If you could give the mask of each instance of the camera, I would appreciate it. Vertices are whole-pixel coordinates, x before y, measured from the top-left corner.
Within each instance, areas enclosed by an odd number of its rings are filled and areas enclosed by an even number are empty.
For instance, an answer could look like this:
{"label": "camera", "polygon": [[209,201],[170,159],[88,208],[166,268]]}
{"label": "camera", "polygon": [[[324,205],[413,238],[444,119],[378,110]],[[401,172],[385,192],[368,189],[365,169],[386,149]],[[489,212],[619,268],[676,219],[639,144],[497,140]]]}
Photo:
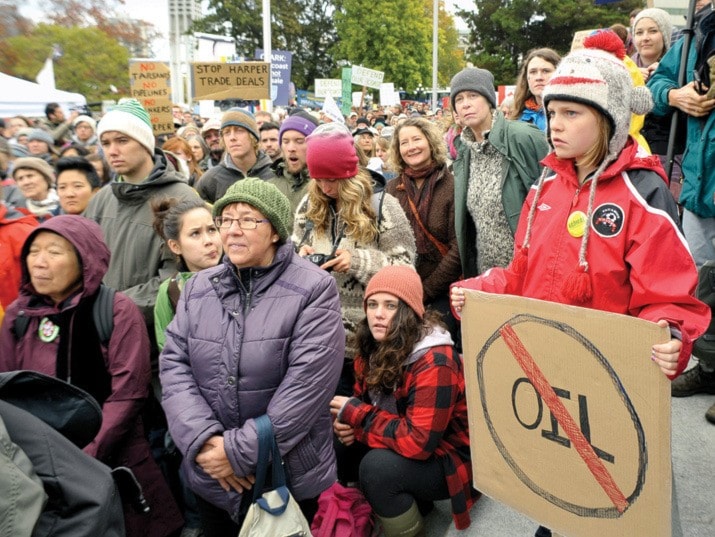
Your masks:
{"label": "camera", "polygon": [[[306,259],[317,266],[321,266],[327,262],[335,258],[335,256],[324,254],[312,254],[307,256],[306,255]],[[328,268],[327,271],[333,270],[332,268]]]}

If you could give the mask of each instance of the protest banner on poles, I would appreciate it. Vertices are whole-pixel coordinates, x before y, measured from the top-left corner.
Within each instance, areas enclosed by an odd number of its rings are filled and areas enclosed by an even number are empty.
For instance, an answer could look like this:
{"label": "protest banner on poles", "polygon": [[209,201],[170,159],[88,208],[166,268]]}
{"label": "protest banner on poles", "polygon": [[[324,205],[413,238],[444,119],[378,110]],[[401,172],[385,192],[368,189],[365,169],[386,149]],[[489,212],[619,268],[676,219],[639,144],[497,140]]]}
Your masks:
{"label": "protest banner on poles", "polygon": [[570,537],[601,537],[608,535],[671,537],[671,508],[670,393],[669,382],[658,366],[650,360],[652,344],[669,341],[669,330],[641,319],[514,296],[468,291],[462,317],[465,373],[475,488],[519,511],[559,534]]}

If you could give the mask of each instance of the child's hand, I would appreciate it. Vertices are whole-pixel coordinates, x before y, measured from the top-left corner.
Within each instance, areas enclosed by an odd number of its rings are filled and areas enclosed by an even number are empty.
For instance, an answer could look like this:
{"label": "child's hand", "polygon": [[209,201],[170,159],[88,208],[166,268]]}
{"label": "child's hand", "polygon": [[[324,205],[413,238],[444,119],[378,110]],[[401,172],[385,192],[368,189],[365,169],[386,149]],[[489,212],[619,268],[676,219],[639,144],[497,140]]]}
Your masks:
{"label": "child's hand", "polygon": [[[653,345],[651,359],[660,367],[664,374],[671,376],[676,372],[678,364],[678,360],[682,346],[682,342],[676,338],[672,338],[666,343]],[[668,321],[660,319],[657,324],[662,327],[669,327]]]}
{"label": "child's hand", "polygon": [[464,289],[460,287],[453,287],[451,290],[451,304],[454,309],[457,313],[461,313],[463,307],[465,303],[465,298]]}

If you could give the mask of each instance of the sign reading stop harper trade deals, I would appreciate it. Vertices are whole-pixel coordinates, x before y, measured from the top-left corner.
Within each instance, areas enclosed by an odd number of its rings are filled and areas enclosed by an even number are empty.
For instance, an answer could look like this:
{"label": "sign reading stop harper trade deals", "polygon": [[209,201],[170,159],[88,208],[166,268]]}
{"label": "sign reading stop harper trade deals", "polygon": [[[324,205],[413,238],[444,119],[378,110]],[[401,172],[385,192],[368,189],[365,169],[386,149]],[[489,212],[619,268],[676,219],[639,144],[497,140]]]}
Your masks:
{"label": "sign reading stop harper trade deals", "polygon": [[652,344],[669,340],[669,330],[637,318],[511,296],[468,291],[462,321],[464,359],[475,488],[512,507],[559,534],[571,537],[602,537],[606,535],[662,537],[671,536],[671,511],[670,392],[668,379],[650,359]]}
{"label": "sign reading stop harper trade deals", "polygon": [[382,83],[384,78],[384,72],[370,69],[360,66],[353,65],[352,68],[351,80],[352,84],[378,89]]}
{"label": "sign reading stop harper trade deals", "polygon": [[240,63],[192,63],[192,86],[194,90],[193,100],[209,100],[238,99],[253,100],[270,98],[271,81],[270,64],[265,62],[244,62]]}
{"label": "sign reading stop harper trade deals", "polygon": [[171,71],[168,63],[159,61],[136,59],[131,59],[129,63],[130,95],[138,100],[150,115],[153,131],[155,135],[175,132],[173,120],[170,81],[171,83]]}

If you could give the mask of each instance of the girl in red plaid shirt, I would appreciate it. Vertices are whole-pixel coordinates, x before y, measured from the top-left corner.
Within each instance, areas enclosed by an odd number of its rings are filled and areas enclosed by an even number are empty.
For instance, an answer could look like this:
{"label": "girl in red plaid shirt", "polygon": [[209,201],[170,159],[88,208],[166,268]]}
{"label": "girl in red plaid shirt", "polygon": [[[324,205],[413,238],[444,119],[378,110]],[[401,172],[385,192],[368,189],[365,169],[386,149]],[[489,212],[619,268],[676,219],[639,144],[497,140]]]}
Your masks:
{"label": "girl in red plaid shirt", "polygon": [[477,494],[471,487],[472,478],[464,378],[461,358],[454,348],[452,339],[436,314],[424,309],[422,283],[413,268],[405,266],[386,266],[369,281],[364,297],[365,319],[359,324],[355,337],[359,355],[354,361],[356,380],[353,397],[335,396],[330,405],[334,417],[339,479],[345,484],[357,481],[381,523],[386,537],[419,535],[423,528],[422,517],[435,500],[450,499],[456,528],[461,529],[470,526],[469,510]]}

